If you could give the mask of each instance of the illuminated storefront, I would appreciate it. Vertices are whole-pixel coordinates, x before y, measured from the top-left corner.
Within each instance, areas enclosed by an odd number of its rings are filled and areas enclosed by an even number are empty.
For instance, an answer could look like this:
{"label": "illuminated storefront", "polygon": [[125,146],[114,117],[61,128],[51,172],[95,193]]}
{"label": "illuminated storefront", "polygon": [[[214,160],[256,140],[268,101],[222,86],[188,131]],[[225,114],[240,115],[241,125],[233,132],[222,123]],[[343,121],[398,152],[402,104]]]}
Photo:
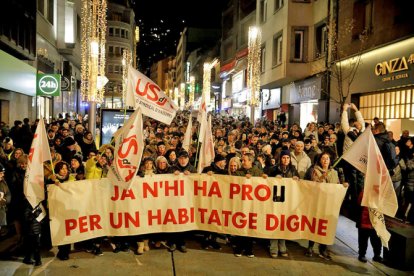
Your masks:
{"label": "illuminated storefront", "polygon": [[281,88],[275,88],[273,89],[262,89],[262,107],[264,115],[267,119],[272,120],[276,120],[278,115],[280,111],[281,101],[280,96],[281,98]]}
{"label": "illuminated storefront", "polygon": [[414,38],[409,38],[371,51],[362,55],[361,62],[354,80],[350,89],[351,97],[351,101],[358,106],[366,122],[371,123],[373,118],[377,117],[386,124],[388,130],[394,131],[395,138],[398,138],[402,130],[408,129],[412,135],[414,132]]}
{"label": "illuminated storefront", "polygon": [[309,122],[320,122],[326,120],[326,100],[323,100],[322,89],[322,77],[313,77],[308,79],[296,82],[284,87],[283,88],[283,93],[286,93],[289,106],[289,125],[298,122],[303,130]]}

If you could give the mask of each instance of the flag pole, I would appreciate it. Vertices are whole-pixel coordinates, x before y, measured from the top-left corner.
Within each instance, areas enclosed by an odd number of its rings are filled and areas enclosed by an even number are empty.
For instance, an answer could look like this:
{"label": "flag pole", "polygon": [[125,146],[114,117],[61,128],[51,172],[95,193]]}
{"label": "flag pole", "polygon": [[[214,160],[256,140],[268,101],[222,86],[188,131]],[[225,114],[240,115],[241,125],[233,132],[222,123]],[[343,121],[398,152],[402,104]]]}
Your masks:
{"label": "flag pole", "polygon": [[200,122],[200,127],[198,131],[197,143],[197,147],[195,159],[194,165],[196,168],[197,160],[198,162],[197,157],[199,152],[200,144],[199,139],[201,124]]}
{"label": "flag pole", "polygon": [[343,154],[341,157],[339,157],[333,165],[332,167],[335,168],[342,159],[343,158]]}

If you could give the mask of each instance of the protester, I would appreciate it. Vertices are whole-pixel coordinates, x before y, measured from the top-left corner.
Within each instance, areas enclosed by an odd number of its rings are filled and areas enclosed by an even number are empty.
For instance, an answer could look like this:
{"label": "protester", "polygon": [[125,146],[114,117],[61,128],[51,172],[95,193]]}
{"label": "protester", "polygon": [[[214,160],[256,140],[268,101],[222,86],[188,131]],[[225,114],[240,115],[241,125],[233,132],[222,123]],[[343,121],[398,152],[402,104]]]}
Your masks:
{"label": "protester", "polygon": [[[270,172],[268,177],[274,177],[274,176],[282,178],[292,178],[295,180],[299,180],[299,174],[296,169],[291,163],[291,153],[287,150],[283,150],[280,155],[280,159],[278,165],[273,168]],[[270,241],[270,256],[273,258],[277,258],[279,254],[283,257],[288,257],[288,253],[284,239],[274,239]]]}
{"label": "protester", "polygon": [[[337,171],[332,168],[331,163],[331,157],[330,153],[326,152],[322,152],[319,156],[315,165],[315,166],[310,169],[312,171],[308,174],[311,176],[311,180],[316,182],[327,183],[336,183],[340,184],[340,183]],[[319,244],[319,256],[327,260],[331,260],[331,257],[327,248],[327,245],[323,244]],[[311,257],[313,254],[313,250],[314,242],[309,240],[308,248],[305,255]],[[348,183],[345,182],[341,184],[345,187],[348,187]]]}

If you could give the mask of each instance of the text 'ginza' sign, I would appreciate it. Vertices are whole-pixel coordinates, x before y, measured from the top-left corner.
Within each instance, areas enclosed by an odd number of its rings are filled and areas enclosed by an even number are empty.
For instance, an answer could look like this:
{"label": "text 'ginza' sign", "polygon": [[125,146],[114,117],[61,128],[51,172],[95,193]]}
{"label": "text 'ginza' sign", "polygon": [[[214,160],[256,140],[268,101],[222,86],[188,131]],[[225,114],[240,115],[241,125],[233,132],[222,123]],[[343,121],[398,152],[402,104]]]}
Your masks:
{"label": "text 'ginza' sign", "polygon": [[111,184],[108,179],[79,181],[65,183],[59,187],[52,185],[49,189],[49,200],[52,242],[55,246],[103,236],[120,236],[164,232],[177,232],[195,230],[200,230],[237,235],[276,239],[308,239],[327,244],[333,244],[339,212],[346,190],[342,185],[332,184],[323,184],[307,181],[295,181],[291,179],[275,179],[251,178],[197,174],[187,176],[181,175],[156,175],[133,179],[131,189],[125,190]]}
{"label": "text 'ginza' sign", "polygon": [[397,80],[399,79],[408,78],[408,73],[404,73],[394,74],[396,75],[384,76],[386,75],[387,75],[409,70],[409,64],[413,65],[414,61],[414,54],[412,54],[407,58],[404,56],[392,59],[387,61],[383,61],[376,64],[374,71],[376,76],[383,76],[382,81],[386,82],[387,81]]}

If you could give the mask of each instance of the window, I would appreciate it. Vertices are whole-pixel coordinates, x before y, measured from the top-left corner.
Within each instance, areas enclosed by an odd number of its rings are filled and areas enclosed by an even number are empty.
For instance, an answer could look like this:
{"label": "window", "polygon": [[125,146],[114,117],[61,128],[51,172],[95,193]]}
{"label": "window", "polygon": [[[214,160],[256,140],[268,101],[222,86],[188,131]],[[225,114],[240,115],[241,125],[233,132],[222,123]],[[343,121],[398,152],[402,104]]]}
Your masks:
{"label": "window", "polygon": [[283,0],[275,0],[274,11],[277,11],[283,7]]}
{"label": "window", "polygon": [[123,29],[120,30],[121,36],[123,38],[125,38],[125,30]]}
{"label": "window", "polygon": [[298,61],[302,61],[303,57],[303,45],[304,35],[304,31],[300,30],[295,30],[294,33],[294,49],[293,54],[294,52],[293,60]]}
{"label": "window", "polygon": [[45,15],[45,11],[44,0],[38,0],[37,3],[37,8],[39,12],[43,15]]}
{"label": "window", "polygon": [[116,28],[114,30],[115,35],[113,36],[118,37],[120,36],[120,29]]}
{"label": "window", "polygon": [[325,55],[326,54],[327,42],[327,28],[326,24],[321,24],[323,25],[316,26],[315,35],[315,58],[318,58]]}
{"label": "window", "polygon": [[52,24],[53,24],[54,18],[54,0],[48,0],[47,15],[47,20]]}
{"label": "window", "polygon": [[358,39],[360,34],[366,31],[370,32],[372,29],[372,22],[373,4],[371,0],[366,0],[368,1],[358,1],[354,3],[353,10],[353,19],[354,23],[352,31],[352,38],[354,39]]}
{"label": "window", "polygon": [[129,39],[129,34],[128,30],[125,30],[125,38],[128,39]]}
{"label": "window", "polygon": [[115,74],[119,74],[120,73],[120,69],[119,65],[114,65],[114,72]]}
{"label": "window", "polygon": [[108,49],[108,53],[111,55],[115,54],[114,53],[114,47],[113,46],[109,46]]}
{"label": "window", "polygon": [[266,57],[265,59],[266,53],[266,49],[265,45],[262,45],[261,50],[261,61],[260,65],[261,67],[260,72],[263,73],[265,72],[265,63]]}
{"label": "window", "polygon": [[307,58],[307,41],[308,27],[293,27],[292,30],[291,34],[291,38],[292,44],[291,42],[290,60],[294,62],[305,62]]}
{"label": "window", "polygon": [[109,74],[113,73],[113,65],[108,65],[108,72]]}
{"label": "window", "polygon": [[54,0],[37,0],[37,10],[45,17],[47,21],[53,25],[54,15]]}
{"label": "window", "polygon": [[273,40],[273,53],[272,62],[272,66],[274,66],[278,65],[282,63],[282,53],[283,47],[282,49],[283,41],[283,36],[281,32],[280,34],[276,35]]}
{"label": "window", "polygon": [[266,22],[267,10],[267,0],[260,0],[260,23],[264,23]]}
{"label": "window", "polygon": [[109,30],[109,36],[113,36],[114,34],[114,28],[110,27]]}

